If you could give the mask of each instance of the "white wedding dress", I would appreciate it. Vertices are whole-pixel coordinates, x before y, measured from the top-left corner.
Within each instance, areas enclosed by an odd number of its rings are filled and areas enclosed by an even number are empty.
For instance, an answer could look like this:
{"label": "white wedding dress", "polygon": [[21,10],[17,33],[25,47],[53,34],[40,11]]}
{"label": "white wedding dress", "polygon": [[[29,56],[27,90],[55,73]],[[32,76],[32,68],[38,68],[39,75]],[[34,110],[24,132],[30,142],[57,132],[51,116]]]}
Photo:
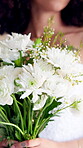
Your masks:
{"label": "white wedding dress", "polygon": [[81,138],[83,137],[83,111],[81,114],[80,111],[72,110],[69,108],[66,109],[62,112],[60,113],[60,117],[54,117],[54,121],[50,121],[46,128],[40,133],[40,137],[45,138],[52,140],[59,141],[68,141],[76,139]]}

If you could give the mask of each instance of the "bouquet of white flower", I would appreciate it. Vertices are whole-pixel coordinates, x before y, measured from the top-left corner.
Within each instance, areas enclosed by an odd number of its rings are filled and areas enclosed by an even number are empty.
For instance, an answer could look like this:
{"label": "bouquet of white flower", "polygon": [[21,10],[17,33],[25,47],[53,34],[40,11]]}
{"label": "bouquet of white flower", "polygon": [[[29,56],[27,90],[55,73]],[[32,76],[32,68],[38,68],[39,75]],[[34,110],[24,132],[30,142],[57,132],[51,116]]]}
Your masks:
{"label": "bouquet of white flower", "polygon": [[11,139],[20,141],[34,138],[38,137],[39,133],[44,129],[53,116],[57,115],[62,110],[70,106],[76,109],[78,104],[80,110],[83,98],[83,66],[80,62],[80,59],[76,51],[72,51],[70,47],[66,46],[56,45],[55,47],[54,39],[52,43],[49,43],[53,32],[48,33],[44,33],[43,39],[39,38],[34,42],[30,40],[30,34],[28,35],[15,34],[9,35],[7,39],[3,41],[0,41],[0,132],[1,138]]}

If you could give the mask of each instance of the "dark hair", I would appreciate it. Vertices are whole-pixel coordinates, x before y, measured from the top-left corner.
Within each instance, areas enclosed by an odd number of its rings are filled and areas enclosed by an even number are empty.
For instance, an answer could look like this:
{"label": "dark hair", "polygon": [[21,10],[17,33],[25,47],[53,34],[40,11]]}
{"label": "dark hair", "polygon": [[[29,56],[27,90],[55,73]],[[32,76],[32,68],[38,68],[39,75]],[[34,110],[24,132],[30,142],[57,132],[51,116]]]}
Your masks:
{"label": "dark hair", "polygon": [[30,20],[31,15],[29,7],[29,0],[0,0],[0,34],[3,34],[5,32],[9,33],[13,32],[22,33],[24,31],[28,24]]}
{"label": "dark hair", "polygon": [[[14,32],[20,33],[24,32],[27,27],[31,17],[31,13],[30,4],[31,0],[0,0],[0,34],[3,34],[5,32],[9,33]],[[61,15],[63,22],[67,25],[79,26],[79,27],[83,26],[83,0],[70,0],[69,4],[67,6],[63,11],[62,9]]]}
{"label": "dark hair", "polygon": [[83,0],[70,0],[70,1],[66,8],[62,10],[61,15],[63,21],[66,25],[75,26],[82,27],[83,25]]}

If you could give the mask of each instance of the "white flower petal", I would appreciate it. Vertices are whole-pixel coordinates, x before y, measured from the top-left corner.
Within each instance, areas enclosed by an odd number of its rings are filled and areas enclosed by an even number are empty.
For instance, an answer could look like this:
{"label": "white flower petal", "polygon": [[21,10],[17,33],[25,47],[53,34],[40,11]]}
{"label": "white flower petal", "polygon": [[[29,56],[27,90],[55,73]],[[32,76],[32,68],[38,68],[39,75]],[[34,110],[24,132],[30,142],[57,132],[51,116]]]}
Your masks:
{"label": "white flower petal", "polygon": [[23,99],[29,96],[32,92],[32,90],[28,90],[19,98]]}

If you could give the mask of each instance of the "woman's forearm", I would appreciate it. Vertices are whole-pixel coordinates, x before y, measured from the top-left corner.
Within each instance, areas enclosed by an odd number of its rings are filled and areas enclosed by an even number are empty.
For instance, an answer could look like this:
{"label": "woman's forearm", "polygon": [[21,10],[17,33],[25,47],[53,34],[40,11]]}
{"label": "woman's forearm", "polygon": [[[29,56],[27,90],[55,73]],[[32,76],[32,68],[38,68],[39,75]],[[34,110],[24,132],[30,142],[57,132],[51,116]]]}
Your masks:
{"label": "woman's forearm", "polygon": [[83,148],[83,139],[77,139],[79,140],[74,140],[66,142],[57,142],[57,148]]}

